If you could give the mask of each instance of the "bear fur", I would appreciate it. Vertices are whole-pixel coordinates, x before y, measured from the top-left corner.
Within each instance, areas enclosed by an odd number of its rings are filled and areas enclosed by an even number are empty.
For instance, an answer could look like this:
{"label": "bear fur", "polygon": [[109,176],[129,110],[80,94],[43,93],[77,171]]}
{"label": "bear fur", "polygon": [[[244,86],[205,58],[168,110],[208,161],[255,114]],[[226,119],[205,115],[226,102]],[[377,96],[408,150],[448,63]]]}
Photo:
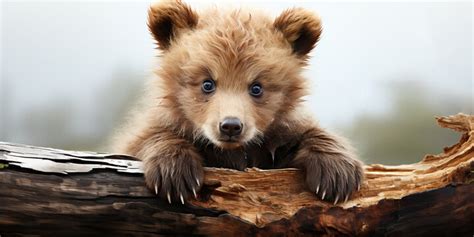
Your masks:
{"label": "bear fur", "polygon": [[[308,93],[308,87],[301,73],[308,61],[308,54],[315,46],[321,34],[321,20],[312,12],[299,8],[288,9],[275,19],[257,12],[241,10],[223,11],[213,8],[199,14],[181,1],[164,1],[150,6],[148,25],[161,53],[161,64],[155,71],[156,77],[149,86],[144,105],[133,112],[133,117],[117,138],[115,145],[116,151],[140,158],[144,163],[144,173],[147,186],[162,198],[171,202],[182,202],[196,195],[203,183],[203,166],[220,167],[242,170],[248,167],[256,167],[266,169],[290,167],[300,168],[305,174],[305,181],[309,190],[322,199],[336,203],[348,199],[351,193],[360,187],[363,177],[362,163],[357,160],[351,148],[343,140],[319,127],[315,120],[306,112],[302,103],[302,97]],[[222,121],[229,117],[238,119],[241,123],[239,136],[227,136],[225,141],[221,130]],[[203,90],[205,82],[209,83],[206,88],[213,88],[211,92]],[[258,97],[252,92],[262,92]]]}

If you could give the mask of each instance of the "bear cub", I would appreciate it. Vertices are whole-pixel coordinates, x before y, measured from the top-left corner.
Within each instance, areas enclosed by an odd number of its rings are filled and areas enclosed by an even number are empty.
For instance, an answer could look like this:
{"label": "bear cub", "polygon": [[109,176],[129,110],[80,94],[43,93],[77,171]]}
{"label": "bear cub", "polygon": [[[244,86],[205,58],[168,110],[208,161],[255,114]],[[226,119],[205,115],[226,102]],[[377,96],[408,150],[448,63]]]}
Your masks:
{"label": "bear cub", "polygon": [[160,65],[155,71],[156,77],[147,88],[148,92],[141,110],[135,111],[129,124],[118,137],[115,146],[117,151],[140,158],[144,163],[144,173],[147,186],[166,201],[184,203],[187,198],[195,197],[203,182],[203,166],[220,167],[242,170],[250,166],[265,169],[292,167],[302,169],[308,189],[320,198],[335,203],[347,200],[352,192],[360,188],[363,177],[362,163],[356,159],[349,146],[339,138],[320,128],[313,118],[304,111],[301,98],[309,92],[301,72],[308,62],[308,54],[314,47],[320,36],[322,28],[319,17],[309,11],[299,8],[288,9],[274,19],[257,12],[248,12],[243,10],[225,11],[213,9],[198,13],[179,0],[162,2],[152,5],[149,10],[148,25],[161,53]]}

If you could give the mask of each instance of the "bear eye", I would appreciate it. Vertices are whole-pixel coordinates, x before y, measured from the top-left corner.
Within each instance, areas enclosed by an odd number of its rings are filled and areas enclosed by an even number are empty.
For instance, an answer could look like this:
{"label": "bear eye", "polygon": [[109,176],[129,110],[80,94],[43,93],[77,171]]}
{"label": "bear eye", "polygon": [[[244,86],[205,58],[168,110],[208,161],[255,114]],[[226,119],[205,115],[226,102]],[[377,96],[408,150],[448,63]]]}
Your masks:
{"label": "bear eye", "polygon": [[208,94],[214,92],[215,90],[215,83],[214,81],[209,79],[210,80],[205,80],[202,85],[202,90],[203,92]]}
{"label": "bear eye", "polygon": [[263,93],[263,89],[261,84],[259,83],[255,83],[251,85],[249,91],[250,95],[254,96],[255,97],[260,97]]}

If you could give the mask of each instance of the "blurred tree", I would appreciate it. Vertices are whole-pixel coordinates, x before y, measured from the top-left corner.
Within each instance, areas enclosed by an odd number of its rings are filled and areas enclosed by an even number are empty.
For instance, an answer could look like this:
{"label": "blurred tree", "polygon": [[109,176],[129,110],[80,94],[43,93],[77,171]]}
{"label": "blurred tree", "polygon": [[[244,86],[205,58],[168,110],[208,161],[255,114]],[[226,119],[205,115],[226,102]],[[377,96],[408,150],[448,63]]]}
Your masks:
{"label": "blurred tree", "polygon": [[361,159],[368,164],[372,163],[395,164],[411,163],[420,161],[427,154],[436,154],[441,152],[440,148],[448,146],[455,143],[459,139],[459,135],[449,130],[440,128],[435,121],[435,116],[455,114],[461,112],[468,113],[472,113],[472,104],[470,104],[468,99],[452,95],[437,96],[429,92],[429,90],[411,81],[406,81],[399,84],[391,85],[389,91],[393,97],[393,104],[387,113],[379,114],[364,114],[358,117],[349,128],[344,129],[349,138],[350,137],[354,144],[358,149]]}
{"label": "blurred tree", "polygon": [[113,129],[122,121],[126,114],[126,110],[138,99],[144,76],[135,74],[131,70],[121,69],[116,71],[106,83],[98,90],[94,99],[96,103],[92,105],[84,110],[80,110],[80,101],[69,98],[62,98],[40,106],[32,107],[23,113],[20,120],[18,121],[15,133],[20,141],[27,144],[73,150],[82,150],[105,151],[104,147],[108,140]]}

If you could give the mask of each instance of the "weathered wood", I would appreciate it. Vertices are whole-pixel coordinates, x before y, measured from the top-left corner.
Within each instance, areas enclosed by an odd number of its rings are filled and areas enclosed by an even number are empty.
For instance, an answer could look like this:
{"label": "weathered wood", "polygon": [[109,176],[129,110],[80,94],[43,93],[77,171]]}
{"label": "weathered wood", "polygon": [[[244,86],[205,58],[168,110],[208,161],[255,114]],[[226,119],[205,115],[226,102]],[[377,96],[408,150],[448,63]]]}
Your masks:
{"label": "weathered wood", "polygon": [[126,156],[85,152],[77,152],[4,143],[0,143],[0,235],[84,236],[89,235],[140,235],[147,236],[170,235],[255,236],[280,235],[284,236],[305,235],[411,236],[472,236],[474,230],[474,116],[458,114],[454,116],[438,118],[439,125],[464,133],[459,143],[445,149],[443,153],[435,156],[429,154],[419,163],[396,166],[366,165],[366,179],[361,189],[346,203],[334,205],[319,200],[305,189],[300,172],[294,169],[270,170],[249,169],[245,172],[223,169],[206,168],[205,186],[200,193],[200,200],[194,200],[185,205],[175,204],[170,205],[157,199],[144,185],[141,162]]}

